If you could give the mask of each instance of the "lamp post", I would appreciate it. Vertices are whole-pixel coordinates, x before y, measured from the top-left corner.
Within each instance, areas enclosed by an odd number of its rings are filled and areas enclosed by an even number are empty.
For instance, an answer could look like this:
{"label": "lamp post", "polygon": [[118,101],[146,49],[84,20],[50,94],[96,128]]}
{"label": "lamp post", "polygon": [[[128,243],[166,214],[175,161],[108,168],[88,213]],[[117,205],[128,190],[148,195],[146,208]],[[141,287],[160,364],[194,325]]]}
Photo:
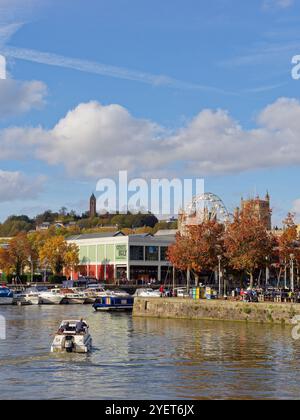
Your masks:
{"label": "lamp post", "polygon": [[227,298],[227,277],[226,275],[227,271],[228,270],[224,269],[224,298],[228,299]]}
{"label": "lamp post", "polygon": [[290,254],[290,264],[291,262],[290,266],[291,272],[290,276],[291,278],[290,284],[291,282],[290,287],[291,285],[291,290],[293,293],[295,289],[294,284],[294,258],[295,258],[294,254]]}
{"label": "lamp post", "polygon": [[269,264],[268,266],[269,260],[269,256],[266,256],[266,287],[268,286],[269,282]]}
{"label": "lamp post", "polygon": [[47,281],[47,275],[48,263],[49,262],[45,261],[44,270],[44,283],[48,282]]}
{"label": "lamp post", "polygon": [[285,259],[285,265],[284,280],[284,287],[286,291],[287,288],[287,259]]}
{"label": "lamp post", "polygon": [[220,255],[217,256],[218,260],[218,273],[219,289],[219,298],[221,295],[222,288],[221,283],[221,264],[222,256]]}
{"label": "lamp post", "polygon": [[190,291],[190,284],[191,276],[191,272],[189,268],[187,271],[187,291],[188,295]]}
{"label": "lamp post", "polygon": [[34,272],[33,267],[33,263],[31,255],[30,257],[29,255],[28,262],[30,262],[31,266],[31,283],[33,283],[33,274],[34,276],[33,270]]}

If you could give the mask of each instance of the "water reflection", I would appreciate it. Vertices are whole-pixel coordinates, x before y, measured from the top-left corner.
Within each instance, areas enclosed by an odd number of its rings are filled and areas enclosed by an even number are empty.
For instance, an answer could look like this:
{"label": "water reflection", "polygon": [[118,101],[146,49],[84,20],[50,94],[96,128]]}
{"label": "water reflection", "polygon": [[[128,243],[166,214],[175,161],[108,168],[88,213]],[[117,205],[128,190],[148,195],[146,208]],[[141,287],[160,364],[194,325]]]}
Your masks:
{"label": "water reflection", "polygon": [[[254,324],[151,319],[133,319],[128,314],[94,314],[89,306],[63,306],[59,307],[13,307],[1,308],[1,313],[7,317],[8,332],[6,341],[0,341],[0,378],[2,385],[1,398],[73,398],[134,399],[191,398],[195,399],[226,398],[299,398],[300,375],[299,371],[300,343],[292,341],[290,328],[263,326]],[[50,355],[49,350],[53,333],[62,319],[85,317],[90,326],[95,348],[91,355]]]}

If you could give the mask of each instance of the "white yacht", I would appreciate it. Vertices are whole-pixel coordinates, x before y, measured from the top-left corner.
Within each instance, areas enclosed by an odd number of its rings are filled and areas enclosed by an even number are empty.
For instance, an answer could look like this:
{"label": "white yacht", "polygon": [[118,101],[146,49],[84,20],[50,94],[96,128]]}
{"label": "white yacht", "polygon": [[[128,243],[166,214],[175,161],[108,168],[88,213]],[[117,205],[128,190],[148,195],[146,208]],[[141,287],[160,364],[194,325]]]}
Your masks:
{"label": "white yacht", "polygon": [[21,293],[18,297],[18,301],[19,301],[22,303],[32,305],[38,305],[42,303],[40,295],[41,291],[34,287],[33,287],[31,288],[30,288]]}
{"label": "white yacht", "polygon": [[135,294],[134,295],[135,297],[139,297],[156,298],[161,297],[161,294],[159,290],[155,290],[148,288],[150,289],[137,289]]}
{"label": "white yacht", "polygon": [[87,297],[84,292],[75,288],[71,288],[73,289],[62,289],[62,293],[64,294],[64,303],[71,304],[85,304],[87,301]]}
{"label": "white yacht", "polygon": [[106,291],[106,296],[121,297],[131,297],[131,295],[125,291],[119,290],[114,290],[110,291]]}
{"label": "white yacht", "polygon": [[65,297],[61,290],[57,288],[58,289],[54,289],[46,291],[40,293],[41,304],[56,305],[57,305],[61,304]]}
{"label": "white yacht", "polygon": [[[60,352],[75,353],[87,353],[91,351],[92,347],[92,338],[89,332],[89,327],[85,321],[73,320],[67,320],[62,322],[52,344],[51,349],[52,353]],[[81,324],[81,329],[82,330],[78,331],[78,325]]]}
{"label": "white yacht", "polygon": [[96,299],[107,295],[107,291],[103,288],[98,286],[96,287],[90,287],[83,291],[86,297],[86,299],[85,303],[92,304],[94,303]]}

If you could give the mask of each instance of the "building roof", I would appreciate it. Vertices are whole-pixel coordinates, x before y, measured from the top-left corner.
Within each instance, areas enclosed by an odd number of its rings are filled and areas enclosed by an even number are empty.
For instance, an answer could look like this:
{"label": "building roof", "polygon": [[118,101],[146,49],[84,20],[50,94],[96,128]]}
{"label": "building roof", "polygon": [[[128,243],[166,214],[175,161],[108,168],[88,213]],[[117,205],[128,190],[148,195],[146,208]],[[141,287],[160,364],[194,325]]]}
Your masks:
{"label": "building roof", "polygon": [[149,233],[144,233],[146,234],[133,234],[127,235],[134,238],[144,238],[153,237],[153,235]]}
{"label": "building roof", "polygon": [[175,236],[178,232],[178,230],[174,229],[169,229],[171,230],[165,229],[164,230],[160,230],[154,235],[158,237],[163,236]]}
{"label": "building roof", "polygon": [[154,236],[150,234],[134,234],[126,236],[126,235],[119,231],[120,232],[108,232],[89,234],[84,234],[74,235],[67,238],[68,241],[90,240],[97,239],[113,238],[121,236],[122,237],[127,237],[133,242],[137,241],[137,242],[146,240],[150,243],[156,244],[168,242],[169,243],[175,240],[175,235],[166,235]]}
{"label": "building roof", "polygon": [[68,240],[77,240],[96,239],[107,238],[111,238],[119,236],[125,236],[122,232],[118,231],[116,232],[105,232],[99,233],[83,234],[75,235],[68,237]]}

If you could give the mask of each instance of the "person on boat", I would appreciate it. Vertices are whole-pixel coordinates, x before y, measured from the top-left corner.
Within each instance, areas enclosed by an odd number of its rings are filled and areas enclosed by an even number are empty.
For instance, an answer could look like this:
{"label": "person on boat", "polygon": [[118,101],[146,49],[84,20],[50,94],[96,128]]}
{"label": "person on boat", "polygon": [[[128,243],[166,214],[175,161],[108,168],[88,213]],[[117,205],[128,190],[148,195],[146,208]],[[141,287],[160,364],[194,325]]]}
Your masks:
{"label": "person on boat", "polygon": [[60,328],[58,332],[59,334],[63,334],[66,330],[67,332],[69,328],[69,323],[64,323],[66,324],[63,324]]}
{"label": "person on boat", "polygon": [[86,331],[84,330],[89,327],[87,325],[86,323],[85,323],[83,319],[81,319],[76,325],[76,333],[79,334]]}

